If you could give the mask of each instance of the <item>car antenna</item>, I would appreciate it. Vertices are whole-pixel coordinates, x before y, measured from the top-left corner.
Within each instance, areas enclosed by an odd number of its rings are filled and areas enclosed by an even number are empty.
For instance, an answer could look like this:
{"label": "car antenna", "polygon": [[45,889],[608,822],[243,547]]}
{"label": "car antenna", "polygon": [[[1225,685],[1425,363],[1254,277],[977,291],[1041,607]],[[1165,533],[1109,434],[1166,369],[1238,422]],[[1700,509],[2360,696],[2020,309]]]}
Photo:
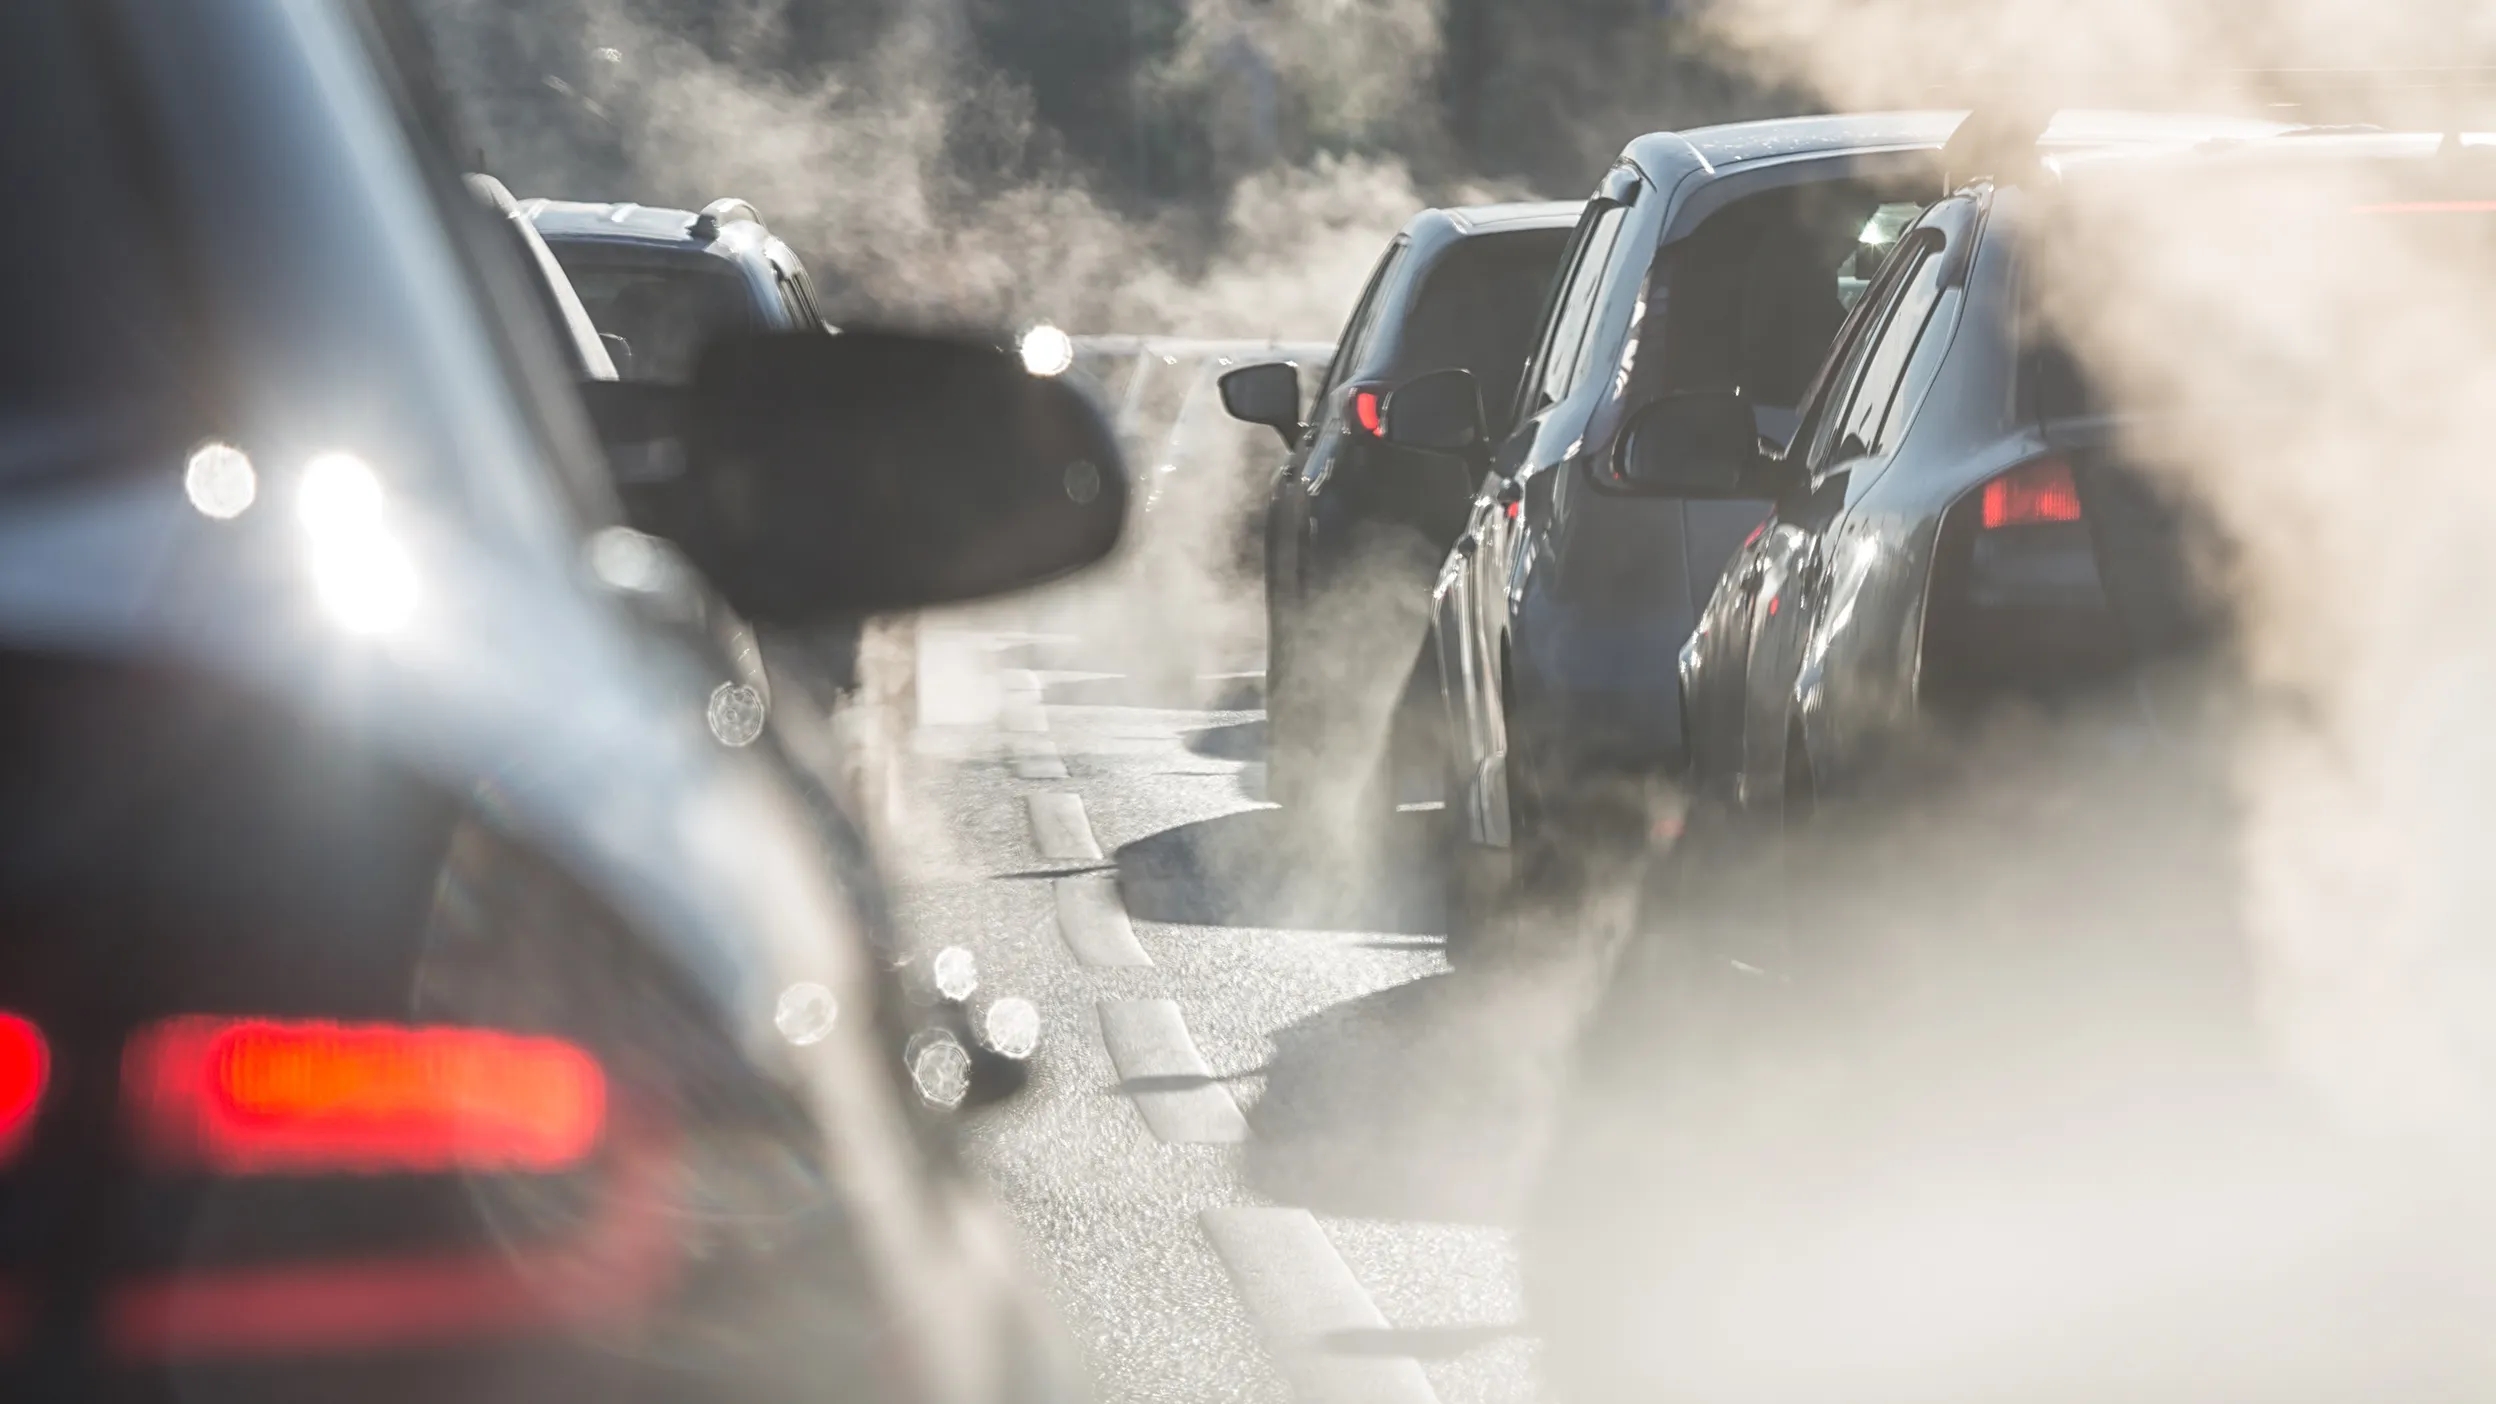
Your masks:
{"label": "car antenna", "polygon": [[707,242],[716,238],[722,225],[731,222],[762,223],[759,213],[750,202],[733,197],[723,197],[708,204],[697,214],[687,229],[688,236],[698,241]]}

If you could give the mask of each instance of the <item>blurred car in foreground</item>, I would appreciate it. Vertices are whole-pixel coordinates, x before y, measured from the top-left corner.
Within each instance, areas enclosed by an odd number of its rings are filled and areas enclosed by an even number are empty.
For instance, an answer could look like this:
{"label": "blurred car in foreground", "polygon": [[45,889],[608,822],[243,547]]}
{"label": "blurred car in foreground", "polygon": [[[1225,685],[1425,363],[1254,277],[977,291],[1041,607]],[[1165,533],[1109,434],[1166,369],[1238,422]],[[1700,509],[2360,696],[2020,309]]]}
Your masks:
{"label": "blurred car in foreground", "polygon": [[[1610,839],[1644,840],[1647,786],[1681,762],[1686,746],[1674,660],[1727,560],[1768,511],[1764,499],[1685,499],[1644,493],[1621,469],[1621,437],[1638,410],[1661,395],[1740,389],[1759,436],[1782,445],[1822,354],[1906,224],[1939,188],[1941,152],[1963,115],[1911,112],[1783,119],[1646,135],[1629,144],[1587,205],[1503,433],[1495,434],[1483,407],[1508,395],[1507,379],[1475,389],[1444,373],[1389,389],[1382,422],[1389,441],[1459,452],[1489,471],[1434,588],[1432,628],[1446,708],[1462,872],[1523,855],[1570,862]],[[2190,142],[2216,133],[2276,131],[2271,123],[2070,113],[2045,138],[2056,146]]]}
{"label": "blurred car in foreground", "polygon": [[[1474,487],[1463,465],[1438,454],[1414,454],[1379,439],[1381,387],[1432,370],[1458,366],[1494,385],[1521,368],[1579,202],[1427,210],[1413,218],[1389,245],[1353,310],[1314,399],[1304,398],[1299,377],[1256,364],[1231,371],[1222,382],[1230,413],[1282,433],[1290,455],[1273,480],[1263,522],[1267,628],[1268,792],[1286,805],[1306,804],[1329,776],[1340,780],[1338,798],[1356,807],[1391,809],[1397,798],[1396,751],[1415,739],[1398,721],[1410,715],[1427,625],[1420,608],[1433,570],[1462,527],[1464,505]],[[1418,716],[1433,720],[1439,711],[1432,688]]]}
{"label": "blurred car in foreground", "polygon": [[[967,1059],[900,1036],[899,996],[864,932],[877,917],[872,873],[794,774],[770,715],[683,620],[687,567],[763,626],[989,593],[1071,570],[1112,548],[1125,511],[1115,446],[1093,410],[998,347],[872,333],[728,338],[708,348],[684,388],[576,378],[513,242],[446,159],[455,144],[403,18],[386,4],[26,0],[0,11],[0,162],[11,196],[52,213],[0,236],[13,332],[0,356],[1,895],[14,935],[0,950],[0,1393],[11,1399],[271,1400],[799,1399],[826,1388],[895,1401],[1056,1398],[1080,1391],[997,1216],[955,1160],[939,1101]],[[610,428],[678,442],[680,490],[621,509],[582,396]],[[946,472],[876,479],[895,460]]]}

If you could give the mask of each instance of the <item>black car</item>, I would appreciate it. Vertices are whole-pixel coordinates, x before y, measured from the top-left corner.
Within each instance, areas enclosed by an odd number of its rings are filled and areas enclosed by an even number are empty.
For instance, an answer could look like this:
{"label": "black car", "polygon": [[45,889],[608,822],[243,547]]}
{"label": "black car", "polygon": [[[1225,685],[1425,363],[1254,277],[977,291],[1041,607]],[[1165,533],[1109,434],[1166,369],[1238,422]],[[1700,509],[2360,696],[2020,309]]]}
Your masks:
{"label": "black car", "polygon": [[821,330],[828,326],[807,270],[795,252],[768,229],[751,203],[731,197],[714,201],[698,212],[628,203],[591,203],[531,197],[518,206],[550,247],[599,331],[624,343],[618,369],[626,379],[678,382],[688,378],[706,339],[728,331]]}
{"label": "black car", "polygon": [[[1385,433],[1416,447],[1457,448],[1491,469],[1435,585],[1433,623],[1461,833],[1479,850],[1573,851],[1576,837],[1613,832],[1644,803],[1647,782],[1679,766],[1687,751],[1675,659],[1728,558],[1767,513],[1765,500],[1693,500],[1644,494],[1619,466],[1625,426],[1658,395],[1739,390],[1760,438],[1781,445],[1793,431],[1806,387],[1829,342],[1906,225],[1939,188],[1941,151],[1962,114],[1913,112],[1785,119],[1646,135],[1628,145],[1587,206],[1521,385],[1500,377],[1474,391],[1443,378],[1387,396]],[[2054,146],[2152,142],[2215,132],[2276,130],[2265,123],[2073,113],[2047,137]],[[1484,408],[1505,403],[1514,383],[1515,403],[1489,423]]]}
{"label": "black car", "polygon": [[[1791,449],[1762,461],[1703,426],[1735,413],[1723,394],[1667,402],[1633,428],[1626,471],[1689,497],[1763,493],[1776,503],[1765,524],[1738,551],[1677,663],[1691,734],[1689,782],[1703,821],[1783,825],[1829,793],[1855,793],[1910,751],[1905,743],[1983,716],[2009,698],[2049,709],[2126,683],[2143,665],[2206,645],[2219,621],[2196,581],[2220,552],[2207,523],[2165,496],[2131,456],[2150,433],[2136,409],[2109,399],[2084,376],[2029,294],[2038,236],[2070,201],[2151,200],[2167,180],[2213,202],[2254,181],[2333,188],[2334,170],[2368,162],[2429,189],[2415,207],[2463,237],[2486,239],[2484,188],[2453,199],[2434,186],[2436,138],[2305,134],[2170,155],[2048,162],[2021,182],[1971,184],[1922,215],[1822,368]],[[2324,196],[2289,208],[2316,222],[2359,217]],[[1709,444],[1681,466],[1640,453],[1650,443]],[[2460,175],[2496,187],[2484,170],[2464,165]],[[2119,293],[2093,300],[2119,310]]]}
{"label": "black car", "polygon": [[[1588,1023],[1528,1229],[1525,1276],[1555,1387],[1573,1398],[2309,1398],[2472,1393],[2486,1372],[2472,1309],[2483,1251],[2433,1210],[2432,1177],[2359,1146],[2414,1065],[2364,1081],[2363,1039],[2436,1026],[2472,979],[2444,964],[2418,1003],[2378,993],[2380,934],[2332,903],[2416,905],[2440,878],[2402,879],[2434,836],[2347,860],[2345,815],[2311,829],[2314,774],[2377,776],[2374,746],[2467,774],[2434,725],[2386,728],[2476,700],[2385,621],[2416,602],[2394,580],[2417,545],[2357,505],[2371,494],[2401,502],[2382,465],[2410,453],[2441,481],[2472,481],[2484,456],[2471,385],[2490,355],[2484,295],[2496,256],[2496,165],[2477,142],[2429,133],[2303,133],[2041,158],[2030,141],[1949,163],[1963,183],[1911,224],[1815,376],[1790,449],[1762,456],[1744,397],[1724,388],[1659,399],[1627,424],[1622,472],[1680,500],[1772,500],[1765,525],[1737,553],[1679,659],[1692,750],[1690,822],[1654,867],[1639,926]],[[2349,728],[2341,687],[2379,688],[2388,674],[2421,689]],[[2356,526],[2308,527],[2314,512],[2356,513]],[[2389,1352],[2383,1322],[2419,1323]]]}
{"label": "black car", "polygon": [[[0,166],[11,198],[46,213],[0,233],[11,327],[0,362],[0,821],[0,1389],[8,1399],[788,1399],[822,1390],[905,1400],[1060,1398],[1079,1391],[1043,1310],[927,1100],[964,1061],[912,1040],[873,939],[881,902],[853,830],[796,776],[779,726],[685,614],[668,537],[738,611],[766,625],[1011,586],[1098,558],[1113,545],[1126,499],[1107,427],[1076,393],[1026,374],[1010,347],[870,334],[735,337],[713,346],[684,389],[577,380],[509,234],[465,186],[411,30],[387,4],[26,0],[0,10]],[[687,490],[627,518],[582,396],[679,446]],[[889,452],[947,465],[944,491],[860,494],[847,467]]]}
{"label": "black car", "polygon": [[1265,525],[1269,795],[1288,805],[1307,801],[1325,776],[1346,781],[1346,799],[1394,802],[1398,719],[1437,713],[1405,705],[1429,675],[1417,666],[1427,626],[1421,610],[1433,569],[1461,529],[1473,481],[1463,465],[1441,455],[1408,451],[1382,441],[1379,410],[1384,387],[1427,371],[1456,368],[1499,384],[1520,368],[1579,204],[1568,202],[1427,210],[1414,217],[1385,251],[1347,323],[1305,424],[1298,375],[1286,363],[1242,367],[1221,382],[1225,405],[1238,418],[1275,427],[1292,449],[1274,480]]}

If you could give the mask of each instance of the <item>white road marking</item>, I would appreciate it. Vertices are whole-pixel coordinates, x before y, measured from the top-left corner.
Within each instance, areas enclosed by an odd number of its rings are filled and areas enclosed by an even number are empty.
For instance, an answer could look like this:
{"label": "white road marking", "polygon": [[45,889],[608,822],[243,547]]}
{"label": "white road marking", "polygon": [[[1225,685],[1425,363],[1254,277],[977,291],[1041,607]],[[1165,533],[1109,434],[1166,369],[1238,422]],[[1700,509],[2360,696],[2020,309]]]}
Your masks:
{"label": "white road marking", "polygon": [[1044,859],[1066,861],[1081,860],[1100,861],[1104,854],[1092,832],[1080,795],[1070,792],[1036,792],[1025,795],[1028,815],[1037,851]]}
{"label": "white road marking", "polygon": [[1303,1404],[1438,1404],[1435,1392],[1418,1363],[1410,1358],[1347,1355],[1329,1351],[1326,1338],[1335,1332],[1385,1330],[1389,1325],[1313,1215],[1301,1208],[1230,1206],[1204,1210],[1199,1220],[1287,1382]]}
{"label": "white road marking", "polygon": [[1066,779],[1070,775],[1053,742],[1046,735],[1009,734],[1007,738],[1011,768],[1017,777],[1025,779]]}
{"label": "white road marking", "polygon": [[1113,877],[1092,875],[1055,879],[1052,885],[1060,936],[1081,964],[1094,967],[1149,967],[1153,963],[1138,941]]}
{"label": "white road marking", "polygon": [[1146,1123],[1160,1141],[1176,1143],[1234,1143],[1246,1139],[1247,1123],[1227,1089],[1213,1079],[1212,1071],[1193,1042],[1176,1003],[1168,1000],[1103,1000],[1099,1005],[1103,1036],[1113,1063]]}

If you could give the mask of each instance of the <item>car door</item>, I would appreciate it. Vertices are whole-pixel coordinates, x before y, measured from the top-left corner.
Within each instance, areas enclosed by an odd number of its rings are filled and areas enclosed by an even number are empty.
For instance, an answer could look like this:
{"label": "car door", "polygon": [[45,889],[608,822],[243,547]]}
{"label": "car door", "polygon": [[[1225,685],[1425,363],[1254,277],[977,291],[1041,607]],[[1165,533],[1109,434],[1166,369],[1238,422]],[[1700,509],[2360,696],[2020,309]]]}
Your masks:
{"label": "car door", "polygon": [[[1739,805],[1743,800],[1748,680],[1764,582],[1786,538],[1779,535],[1781,517],[1802,510],[1797,494],[1791,493],[1743,539],[1727,564],[1682,653],[1679,666],[1689,743],[1691,783],[1699,795]],[[1822,427],[1828,424],[1860,368],[1875,314],[1893,294],[1894,282],[1886,275],[1894,265],[1885,265],[1847,319],[1803,397],[1797,425],[1784,455],[1794,465],[1785,475],[1807,484],[1810,464],[1823,441]]]}
{"label": "car door", "polygon": [[1938,305],[1948,264],[1943,231],[1927,223],[1908,235],[1886,269],[1816,423],[1810,426],[1803,474],[1754,547],[1739,584],[1753,592],[1750,645],[1744,683],[1743,750],[1737,796],[1748,809],[1771,813],[1812,789],[1808,752],[1793,749],[1799,721],[1794,688],[1830,597],[1831,543],[1848,508],[1886,467],[1903,432],[1906,416],[1897,410],[1919,340]]}
{"label": "car door", "polygon": [[[1458,670],[1443,673],[1453,735],[1459,738],[1474,835],[1482,842],[1501,847],[1509,842],[1509,779],[1506,762],[1511,749],[1507,649],[1517,577],[1530,563],[1521,548],[1525,499],[1536,475],[1560,466],[1574,446],[1549,444],[1559,437],[1554,417],[1564,412],[1588,368],[1586,351],[1597,330],[1599,305],[1637,189],[1635,173],[1619,167],[1581,221],[1555,291],[1534,356],[1520,383],[1516,426],[1498,448],[1471,504],[1465,529],[1453,549],[1435,603],[1444,669],[1452,654]],[[1446,641],[1452,634],[1461,638],[1452,650]]]}

